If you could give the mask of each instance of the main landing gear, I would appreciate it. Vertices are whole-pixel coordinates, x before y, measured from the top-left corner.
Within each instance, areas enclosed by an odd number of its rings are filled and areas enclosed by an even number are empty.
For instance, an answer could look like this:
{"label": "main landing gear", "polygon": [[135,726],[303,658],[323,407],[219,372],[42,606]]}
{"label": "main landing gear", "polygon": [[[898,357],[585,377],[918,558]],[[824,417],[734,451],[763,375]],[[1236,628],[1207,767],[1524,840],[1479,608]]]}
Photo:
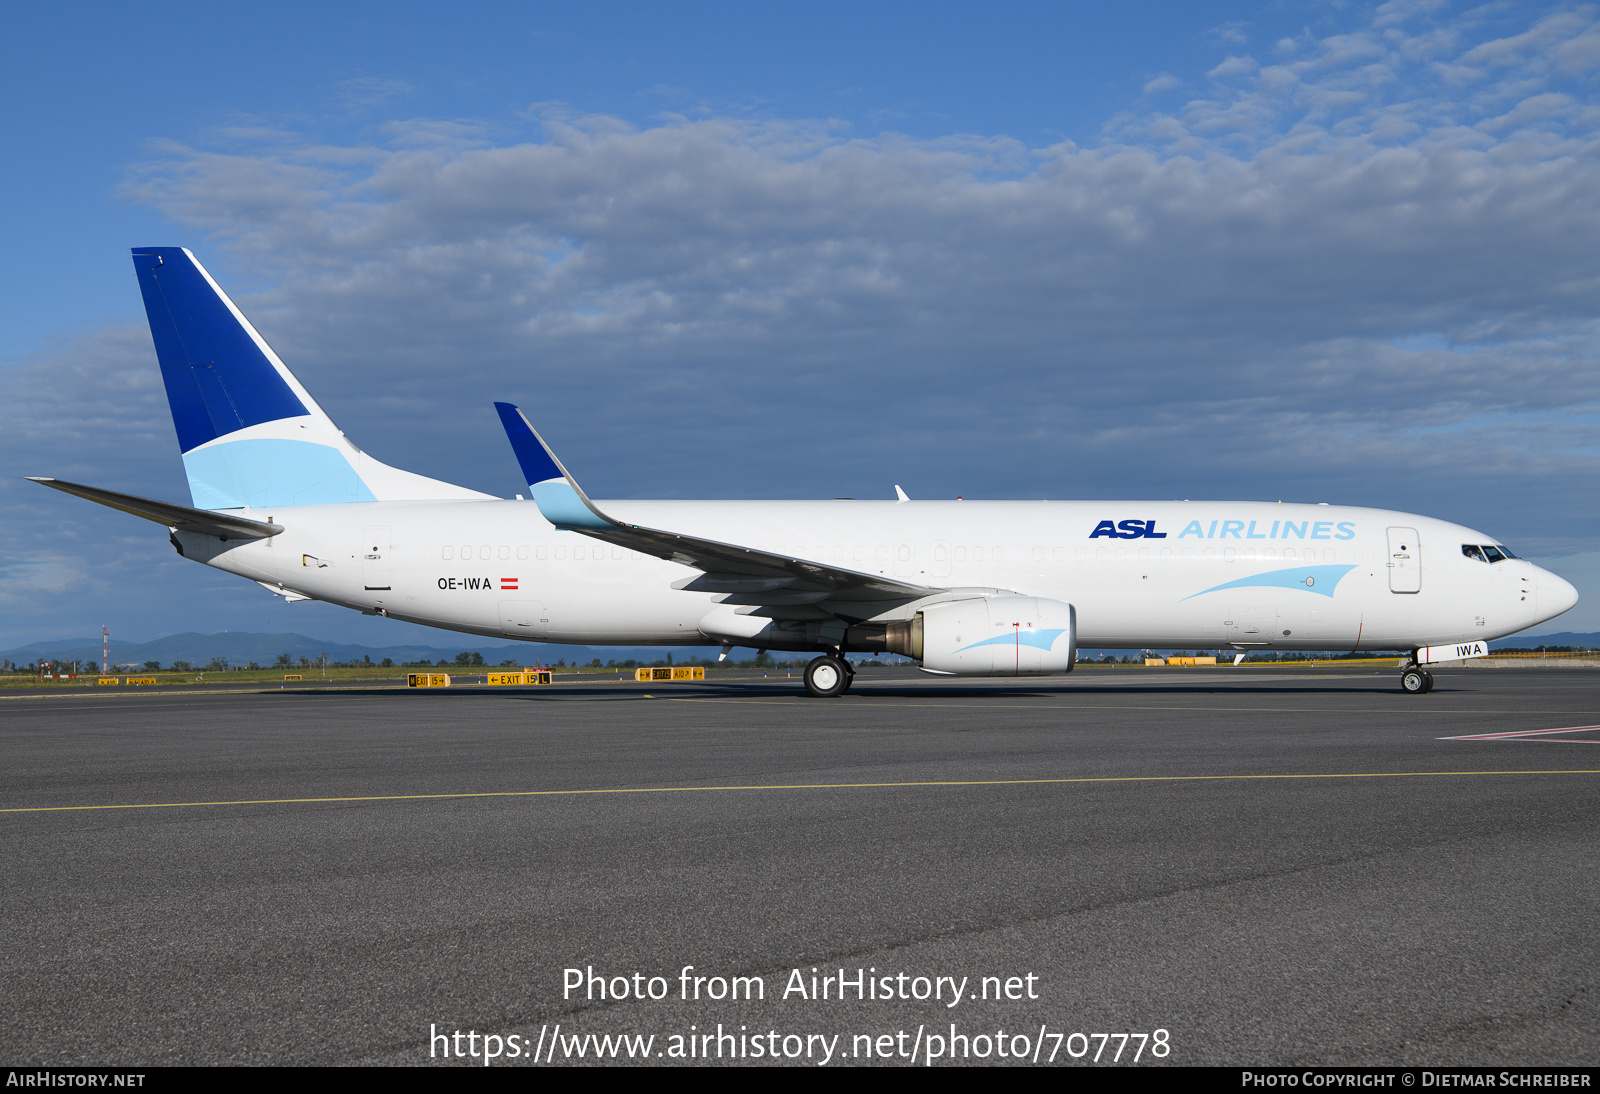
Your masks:
{"label": "main landing gear", "polygon": [[1404,669],[1401,676],[1401,686],[1403,691],[1410,694],[1424,694],[1432,690],[1434,683],[1433,675],[1418,665],[1412,664]]}
{"label": "main landing gear", "polygon": [[827,654],[814,659],[804,668],[803,679],[807,692],[816,697],[832,697],[840,695],[848,691],[853,681],[854,672],[843,657]]}

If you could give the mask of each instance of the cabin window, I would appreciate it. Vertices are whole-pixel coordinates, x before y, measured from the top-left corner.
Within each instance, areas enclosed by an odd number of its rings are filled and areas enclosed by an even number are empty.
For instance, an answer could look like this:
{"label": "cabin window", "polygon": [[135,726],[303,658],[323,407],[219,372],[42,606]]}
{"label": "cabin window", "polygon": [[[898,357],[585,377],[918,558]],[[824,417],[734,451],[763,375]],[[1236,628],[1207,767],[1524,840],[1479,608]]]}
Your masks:
{"label": "cabin window", "polygon": [[536,548],[535,555],[536,559],[542,561],[548,559],[548,547],[544,545],[541,545]]}
{"label": "cabin window", "polygon": [[991,556],[993,561],[998,562],[1002,561],[1004,557],[1004,548],[996,546],[992,548]]}
{"label": "cabin window", "polygon": [[841,546],[835,546],[833,549],[833,557],[834,561],[844,561],[845,557],[845,548]]}
{"label": "cabin window", "polygon": [[1211,547],[1206,547],[1204,550],[1203,555],[1205,559],[1215,559],[1216,555],[1216,549]]}
{"label": "cabin window", "polygon": [[478,550],[478,556],[480,560],[489,560],[492,556],[492,549],[490,545],[481,545]]}
{"label": "cabin window", "polygon": [[1138,556],[1141,561],[1148,561],[1151,557],[1151,549],[1146,547],[1139,548]]}
{"label": "cabin window", "polygon": [[1075,556],[1078,561],[1083,561],[1087,560],[1087,548],[1080,547],[1075,549]]}
{"label": "cabin window", "polygon": [[1284,548],[1283,557],[1286,562],[1292,562],[1296,560],[1296,553],[1294,548]]}
{"label": "cabin window", "polygon": [[619,547],[613,546],[610,553],[613,560],[620,561],[623,556],[623,550]]}
{"label": "cabin window", "polygon": [[519,545],[517,548],[517,556],[518,560],[527,560],[529,556],[529,548],[525,545]]}
{"label": "cabin window", "polygon": [[1223,556],[1224,560],[1230,562],[1235,561],[1237,553],[1235,549],[1231,547],[1228,547],[1223,549]]}
{"label": "cabin window", "polygon": [[1115,556],[1118,561],[1126,560],[1128,556],[1128,551],[1126,547],[1117,547]]}
{"label": "cabin window", "polygon": [[462,560],[470,560],[473,556],[473,550],[471,545],[462,545],[460,548],[460,556]]}
{"label": "cabin window", "polygon": [[501,545],[498,550],[498,558],[501,560],[508,560],[511,556],[510,547],[507,545]]}
{"label": "cabin window", "polygon": [[[962,562],[967,561],[967,549],[964,547],[955,547],[954,554],[955,561]],[[883,557],[880,553],[880,559]]]}
{"label": "cabin window", "polygon": [[935,561],[944,562],[947,557],[947,549],[942,545],[936,545],[933,549],[933,557]]}
{"label": "cabin window", "polygon": [[452,545],[445,545],[441,547],[441,558],[446,561],[454,560],[455,550]]}
{"label": "cabin window", "polygon": [[902,544],[899,548],[898,553],[898,557],[901,562],[907,562],[911,560],[912,556],[912,552],[909,545]]}
{"label": "cabin window", "polygon": [[1270,562],[1276,560],[1276,552],[1274,548],[1268,547],[1263,549],[1263,559]]}
{"label": "cabin window", "polygon": [[1109,557],[1109,552],[1107,548],[1103,546],[1096,547],[1096,559],[1099,561],[1106,561]]}
{"label": "cabin window", "polygon": [[1057,562],[1065,561],[1066,555],[1066,548],[1058,546],[1053,549],[1053,560]]}
{"label": "cabin window", "polygon": [[567,555],[567,549],[563,546],[556,546],[554,553],[555,560],[565,560]]}
{"label": "cabin window", "polygon": [[1243,551],[1243,556],[1246,561],[1250,562],[1254,562],[1256,557],[1255,548],[1245,548]]}
{"label": "cabin window", "polygon": [[[888,550],[886,546],[879,545],[875,549],[875,557],[879,562],[888,560]],[[958,550],[958,560],[965,557]]]}
{"label": "cabin window", "polygon": [[587,554],[586,546],[578,545],[572,548],[572,557],[576,560],[582,560],[586,558]]}
{"label": "cabin window", "polygon": [[1173,557],[1173,549],[1169,547],[1162,547],[1160,557],[1164,560],[1171,560]]}
{"label": "cabin window", "polygon": [[1044,548],[1040,547],[1034,547],[1031,552],[1033,561],[1040,562],[1044,561]]}
{"label": "cabin window", "polygon": [[[865,548],[859,545],[853,548],[852,557],[854,561],[864,561],[866,556]],[[943,559],[942,549],[940,549],[939,558]]]}
{"label": "cabin window", "polygon": [[984,561],[984,549],[981,547],[972,547],[972,557],[974,561],[980,562]]}

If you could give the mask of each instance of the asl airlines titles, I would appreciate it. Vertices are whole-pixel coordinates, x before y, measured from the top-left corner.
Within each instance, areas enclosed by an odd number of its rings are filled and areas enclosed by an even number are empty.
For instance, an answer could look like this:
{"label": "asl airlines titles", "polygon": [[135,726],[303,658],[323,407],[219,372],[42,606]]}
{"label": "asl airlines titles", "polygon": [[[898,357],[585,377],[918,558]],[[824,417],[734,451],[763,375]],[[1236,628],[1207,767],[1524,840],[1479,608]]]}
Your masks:
{"label": "asl airlines titles", "polygon": [[[1235,520],[1212,520],[1206,528],[1197,520],[1191,520],[1175,538],[1225,539],[1229,538],[1259,540],[1275,539],[1348,540],[1355,538],[1355,522],[1301,521],[1274,520],[1267,531],[1257,531],[1257,525],[1266,522]],[[1168,532],[1157,532],[1155,520],[1130,520],[1115,521],[1105,520],[1098,523],[1088,538],[1153,539],[1168,538]]]}

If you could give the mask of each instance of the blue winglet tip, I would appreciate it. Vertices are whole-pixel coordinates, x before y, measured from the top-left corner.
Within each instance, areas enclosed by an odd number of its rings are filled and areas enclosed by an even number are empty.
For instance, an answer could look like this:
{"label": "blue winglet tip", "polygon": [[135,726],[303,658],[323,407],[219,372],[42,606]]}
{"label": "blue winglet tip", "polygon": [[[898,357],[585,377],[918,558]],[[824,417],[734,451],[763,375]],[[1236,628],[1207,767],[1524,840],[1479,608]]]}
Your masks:
{"label": "blue winglet tip", "polygon": [[498,401],[494,404],[527,483],[530,487],[554,479],[564,479],[562,472],[543,444],[530,427],[514,404]]}

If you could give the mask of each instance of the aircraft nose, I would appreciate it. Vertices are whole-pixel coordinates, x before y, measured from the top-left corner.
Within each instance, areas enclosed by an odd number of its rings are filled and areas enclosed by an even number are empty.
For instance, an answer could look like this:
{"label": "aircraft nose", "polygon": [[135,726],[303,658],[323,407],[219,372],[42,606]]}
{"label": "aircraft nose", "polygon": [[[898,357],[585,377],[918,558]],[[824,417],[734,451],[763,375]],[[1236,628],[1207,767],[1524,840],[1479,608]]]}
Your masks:
{"label": "aircraft nose", "polygon": [[1577,590],[1571,583],[1552,573],[1541,569],[1536,580],[1537,592],[1537,608],[1543,619],[1553,618],[1569,610],[1577,604],[1579,597]]}

